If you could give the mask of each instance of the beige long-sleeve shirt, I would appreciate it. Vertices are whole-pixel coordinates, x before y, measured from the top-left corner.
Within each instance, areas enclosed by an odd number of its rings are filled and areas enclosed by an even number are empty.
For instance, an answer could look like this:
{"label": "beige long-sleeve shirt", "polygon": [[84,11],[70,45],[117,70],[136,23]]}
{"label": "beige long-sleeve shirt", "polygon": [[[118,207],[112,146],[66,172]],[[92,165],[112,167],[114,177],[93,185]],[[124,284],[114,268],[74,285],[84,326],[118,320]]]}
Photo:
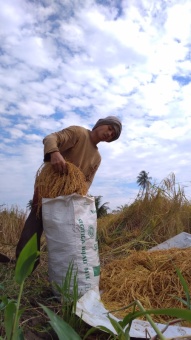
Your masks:
{"label": "beige long-sleeve shirt", "polygon": [[92,143],[90,136],[90,131],[82,127],[78,126],[71,126],[58,132],[53,133],[47,136],[43,139],[44,147],[44,161],[50,161],[50,152],[58,151],[61,153],[65,160],[70,162],[77,166],[84,174],[86,179],[87,186],[87,190],[88,190],[92,182],[96,172],[101,162],[101,157],[99,152],[97,146]]}

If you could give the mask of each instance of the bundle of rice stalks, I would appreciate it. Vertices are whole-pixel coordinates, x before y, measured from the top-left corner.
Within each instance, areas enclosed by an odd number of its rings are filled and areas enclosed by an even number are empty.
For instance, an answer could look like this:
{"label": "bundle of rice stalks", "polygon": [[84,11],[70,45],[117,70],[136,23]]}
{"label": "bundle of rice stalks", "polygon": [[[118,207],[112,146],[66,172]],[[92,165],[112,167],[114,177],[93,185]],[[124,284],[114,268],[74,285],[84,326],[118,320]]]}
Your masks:
{"label": "bundle of rice stalks", "polygon": [[35,189],[38,193],[38,211],[42,203],[42,198],[53,198],[64,195],[70,195],[74,193],[81,195],[85,195],[87,192],[85,177],[81,170],[73,164],[69,162],[66,162],[67,166],[67,173],[61,174],[54,171],[52,165],[49,163],[45,163],[41,166],[37,172],[36,176],[35,185]]}
{"label": "bundle of rice stalks", "polygon": [[[191,248],[183,249],[175,249],[151,251],[136,251],[134,252],[126,258],[116,259],[107,264],[103,267],[101,272],[100,289],[103,290],[102,300],[107,310],[116,310],[127,306],[135,300],[139,300],[145,309],[168,308],[186,308],[176,297],[186,300],[184,290],[176,271],[177,267],[181,272],[188,285],[190,291],[191,293],[191,269],[190,264]],[[128,314],[131,310],[126,309],[115,313],[115,315],[121,318]],[[158,322],[164,322],[170,319],[165,316],[154,316],[153,319]]]}

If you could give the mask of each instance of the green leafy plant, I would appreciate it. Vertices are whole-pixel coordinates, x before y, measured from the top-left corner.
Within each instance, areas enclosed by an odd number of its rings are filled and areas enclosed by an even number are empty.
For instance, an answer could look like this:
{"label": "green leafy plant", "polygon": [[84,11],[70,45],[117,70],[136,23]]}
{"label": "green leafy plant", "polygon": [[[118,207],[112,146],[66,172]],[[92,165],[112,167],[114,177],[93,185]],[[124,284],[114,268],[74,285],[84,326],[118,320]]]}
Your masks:
{"label": "green leafy plant", "polygon": [[58,285],[57,283],[53,283],[53,285],[56,289],[59,295],[59,300],[61,301],[62,309],[62,315],[65,321],[69,324],[74,327],[76,326],[76,317],[75,315],[77,302],[79,298],[78,289],[78,282],[77,277],[78,273],[74,266],[73,262],[71,262],[68,267],[66,274],[62,281],[62,285]]}
{"label": "green leafy plant", "polygon": [[50,324],[56,333],[59,339],[62,340],[63,340],[63,334],[65,337],[65,339],[70,340],[78,340],[82,339],[80,337],[71,326],[60,317],[57,315],[47,307],[41,305],[42,308],[48,316],[50,320]]}
{"label": "green leafy plant", "polygon": [[20,318],[24,311],[24,309],[20,309],[20,304],[25,280],[31,273],[34,267],[35,260],[38,255],[37,246],[37,238],[35,233],[32,238],[28,242],[22,250],[17,261],[15,271],[15,280],[19,285],[20,287],[18,295],[17,301],[13,300],[9,300],[6,296],[1,296],[0,299],[1,303],[0,304],[0,309],[4,311],[4,322],[6,338],[8,340],[13,340],[24,339],[22,330],[19,326],[19,322]]}
{"label": "green leafy plant", "polygon": [[[114,332],[107,328],[103,326],[98,326],[99,329],[104,331],[110,334],[114,339],[123,340],[130,340],[130,330],[132,323],[132,321],[144,315],[152,327],[155,331],[158,337],[157,339],[166,340],[166,339],[163,334],[170,324],[174,323],[181,320],[187,321],[191,321],[191,311],[187,310],[177,309],[179,308],[161,309],[156,310],[158,309],[145,310],[139,301],[136,300],[129,305],[123,308],[125,309],[131,307],[132,307],[132,305],[140,307],[140,311],[133,311],[126,315],[122,321],[117,321],[110,316],[108,315],[110,322],[115,330],[115,332]],[[158,328],[153,320],[150,315],[155,315],[162,315],[175,317],[179,319],[166,325],[162,331],[158,329]],[[117,312],[115,311],[117,310],[113,311],[111,312]]]}
{"label": "green leafy plant", "polygon": [[176,271],[180,281],[184,290],[185,296],[186,296],[186,300],[183,299],[175,296],[173,297],[179,301],[189,309],[191,310],[191,299],[189,289],[186,281],[180,271],[179,268],[176,268]]}
{"label": "green leafy plant", "polygon": [[49,322],[53,329],[57,335],[59,339],[59,340],[63,340],[63,335],[66,340],[83,340],[87,339],[88,336],[98,330],[98,328],[97,327],[93,327],[89,329],[83,337],[82,339],[79,334],[75,331],[73,327],[64,320],[62,318],[52,311],[47,307],[41,304],[40,305],[45,312],[48,316],[50,320]]}
{"label": "green leafy plant", "polygon": [[158,329],[158,328],[152,319],[150,314],[157,315],[166,315],[180,318],[187,321],[191,321],[191,311],[178,309],[173,309],[145,310],[142,306],[139,301],[133,301],[130,305],[124,308],[132,307],[132,305],[137,306],[142,310],[140,311],[134,311],[128,314],[122,321],[118,321],[114,319],[108,314],[108,318],[110,322],[114,329],[114,332],[108,328],[103,326],[99,326],[91,328],[82,339],[76,332],[75,332],[73,328],[48,308],[41,305],[43,309],[47,314],[50,319],[50,323],[52,327],[56,333],[59,339],[62,340],[64,335],[62,334],[67,334],[66,340],[81,340],[87,339],[87,336],[94,332],[98,329],[108,333],[110,339],[126,340],[130,340],[130,332],[132,321],[136,319],[141,316],[145,316],[155,331],[157,335],[157,339],[166,340],[165,336],[163,334],[170,324],[166,325],[162,331]]}
{"label": "green leafy plant", "polygon": [[[47,307],[40,304],[42,308],[48,316],[50,320],[50,324],[56,333],[59,339],[63,340],[63,333],[66,340],[77,340],[81,339],[80,335],[76,333],[75,329],[81,329],[81,333],[83,326],[83,322],[82,318],[78,318],[76,315],[76,310],[77,302],[79,298],[78,285],[78,281],[77,277],[78,273],[77,269],[74,268],[73,262],[71,262],[68,267],[65,277],[63,278],[62,285],[58,285],[57,283],[52,283],[58,293],[59,297],[58,297],[61,302],[62,308],[61,306],[62,317],[57,315]],[[88,335],[89,335],[98,329],[93,327],[87,331],[83,339],[86,339]]]}

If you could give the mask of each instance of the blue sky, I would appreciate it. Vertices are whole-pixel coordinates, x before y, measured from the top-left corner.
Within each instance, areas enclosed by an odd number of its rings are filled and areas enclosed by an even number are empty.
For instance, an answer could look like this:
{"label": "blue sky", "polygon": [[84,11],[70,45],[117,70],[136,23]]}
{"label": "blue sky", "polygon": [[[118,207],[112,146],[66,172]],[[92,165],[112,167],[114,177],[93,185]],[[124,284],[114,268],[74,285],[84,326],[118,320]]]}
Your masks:
{"label": "blue sky", "polygon": [[130,1],[52,0],[33,1],[21,0],[7,0],[1,4],[0,19],[0,123],[1,129],[0,152],[1,167],[0,204],[17,205],[24,209],[32,195],[35,175],[43,160],[43,137],[52,132],[60,130],[71,125],[81,125],[90,129],[98,119],[110,115],[117,115],[123,121],[123,131],[119,140],[113,143],[103,143],[98,145],[102,157],[102,162],[89,193],[103,196],[103,202],[108,202],[111,209],[132,202],[137,194],[136,176],[144,169],[158,184],[171,173],[175,173],[176,181],[186,188],[187,197],[191,199],[191,154],[190,149],[191,137],[191,0],[134,0]]}

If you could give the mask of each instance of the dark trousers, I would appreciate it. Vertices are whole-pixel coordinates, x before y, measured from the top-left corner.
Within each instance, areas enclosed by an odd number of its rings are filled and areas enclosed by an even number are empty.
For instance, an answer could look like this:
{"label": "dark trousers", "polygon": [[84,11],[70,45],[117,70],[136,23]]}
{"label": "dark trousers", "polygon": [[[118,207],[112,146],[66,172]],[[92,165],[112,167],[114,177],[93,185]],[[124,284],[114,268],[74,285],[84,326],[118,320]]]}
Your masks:
{"label": "dark trousers", "polygon": [[[37,213],[38,200],[38,196],[37,192],[35,192],[33,198],[32,208],[30,213],[29,213],[28,217],[25,222],[21,235],[16,248],[16,262],[22,250],[31,237],[36,233],[37,237],[37,250],[40,251],[40,244],[41,236],[43,231],[42,214],[42,208],[40,208],[40,210],[38,214]],[[40,257],[39,255],[35,263],[33,270],[37,267],[40,261]]]}

